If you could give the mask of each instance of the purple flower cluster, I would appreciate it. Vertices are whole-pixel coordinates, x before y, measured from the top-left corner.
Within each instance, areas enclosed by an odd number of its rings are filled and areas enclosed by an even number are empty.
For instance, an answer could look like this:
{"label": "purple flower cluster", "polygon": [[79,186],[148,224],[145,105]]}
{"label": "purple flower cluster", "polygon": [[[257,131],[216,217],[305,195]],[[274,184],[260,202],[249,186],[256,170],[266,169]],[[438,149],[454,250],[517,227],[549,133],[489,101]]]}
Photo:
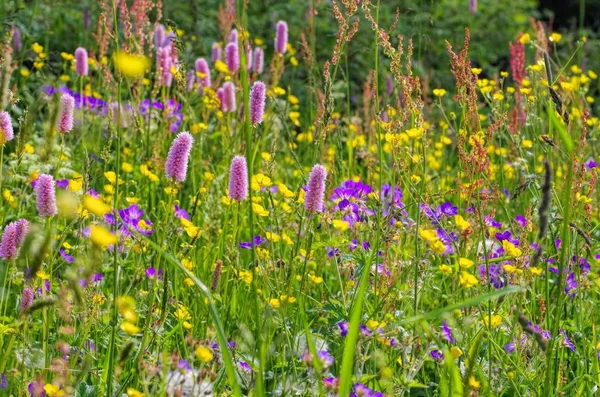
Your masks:
{"label": "purple flower cluster", "polygon": [[349,395],[352,397],[384,397],[384,394],[381,392],[377,392],[373,390],[365,385],[361,383],[356,383],[353,388],[353,392]]}
{"label": "purple flower cluster", "polygon": [[[356,222],[364,222],[368,221],[369,217],[375,214],[377,205],[370,207],[368,202],[369,196],[376,191],[369,185],[359,181],[350,180],[346,180],[339,186],[333,189],[333,193],[330,199],[335,202],[334,211],[342,212],[342,220],[346,221],[352,228]],[[411,223],[402,200],[403,196],[402,190],[398,187],[393,187],[388,184],[383,184],[380,196],[382,203],[383,216],[387,218],[386,222],[393,226],[398,222],[397,216],[401,217],[402,222],[407,223]]]}
{"label": "purple flower cluster", "polygon": [[433,225],[437,226],[444,218],[448,218],[453,217],[458,214],[458,208],[449,202],[445,202],[437,207],[432,207],[424,203],[420,204],[420,209],[425,216],[430,219]]}
{"label": "purple flower cluster", "polygon": [[346,180],[339,186],[333,189],[333,193],[330,199],[336,203],[333,210],[343,212],[342,220],[347,221],[351,228],[355,223],[366,221],[368,217],[376,213],[367,206],[368,195],[373,192],[372,187],[359,181]]}
{"label": "purple flower cluster", "polygon": [[[166,119],[169,124],[169,130],[173,133],[178,131],[182,124],[184,119],[184,115],[182,111],[182,105],[171,99],[164,103],[156,100],[145,99],[140,104],[138,111],[144,118],[147,123],[153,120],[161,120],[166,111]],[[65,86],[55,88],[51,86],[44,86],[41,91],[48,96],[52,96],[56,93],[71,95],[74,99],[76,109],[86,108],[86,110],[99,115],[108,116],[110,105],[112,104],[93,96],[86,96],[81,93],[73,91]],[[129,104],[126,104],[122,113],[131,113],[133,110]],[[122,120],[127,117],[122,114],[121,115]]]}
{"label": "purple flower cluster", "polygon": [[240,248],[247,249],[252,249],[252,246],[256,247],[265,242],[267,241],[260,236],[261,235],[258,235],[254,236],[253,241],[247,242],[240,242],[239,244]]}
{"label": "purple flower cluster", "polygon": [[135,231],[145,236],[148,236],[154,233],[154,229],[152,229],[152,222],[147,219],[142,219],[145,212],[137,204],[133,204],[126,208],[118,210],[119,219],[116,219],[114,213],[105,214],[104,219],[107,224],[118,227],[123,236],[129,237],[133,234],[132,231]]}
{"label": "purple flower cluster", "polygon": [[[504,264],[510,263],[509,261],[504,263],[493,263],[489,265],[489,276],[491,285],[495,287],[493,288],[499,289],[503,288],[506,284],[506,273],[503,268]],[[487,273],[486,264],[479,264],[478,267],[479,278],[485,282],[487,282]]]}

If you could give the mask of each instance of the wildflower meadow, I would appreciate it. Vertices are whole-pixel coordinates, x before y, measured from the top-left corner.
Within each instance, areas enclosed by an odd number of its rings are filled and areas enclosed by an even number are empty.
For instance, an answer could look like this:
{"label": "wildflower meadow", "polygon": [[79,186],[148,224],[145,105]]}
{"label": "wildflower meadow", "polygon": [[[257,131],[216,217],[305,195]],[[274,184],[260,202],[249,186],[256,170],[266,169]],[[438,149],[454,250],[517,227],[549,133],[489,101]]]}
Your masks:
{"label": "wildflower meadow", "polygon": [[2,0],[0,10],[0,396],[52,397],[347,396],[592,396],[600,392],[600,340],[595,320],[600,318],[600,229],[598,82],[600,42],[597,1],[503,0],[410,1],[406,0]]}

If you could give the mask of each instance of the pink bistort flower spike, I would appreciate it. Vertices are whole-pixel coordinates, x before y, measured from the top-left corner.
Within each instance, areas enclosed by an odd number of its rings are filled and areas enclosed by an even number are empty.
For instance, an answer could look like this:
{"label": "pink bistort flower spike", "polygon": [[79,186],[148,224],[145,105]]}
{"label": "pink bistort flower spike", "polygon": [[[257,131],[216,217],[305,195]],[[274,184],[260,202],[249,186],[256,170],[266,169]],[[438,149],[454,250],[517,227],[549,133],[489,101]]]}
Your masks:
{"label": "pink bistort flower spike", "polygon": [[259,74],[263,73],[264,63],[264,52],[262,48],[257,46],[254,50],[253,57],[253,69],[254,73]]}
{"label": "pink bistort flower spike", "polygon": [[237,110],[236,99],[236,90],[235,85],[231,82],[227,82],[223,84],[224,95],[224,99],[227,105],[227,111],[233,113]]}
{"label": "pink bistort flower spike", "polygon": [[27,287],[23,290],[21,300],[21,312],[23,312],[33,304],[35,294],[33,289],[31,287]]}
{"label": "pink bistort flower spike", "polygon": [[230,169],[229,190],[228,197],[239,202],[245,200],[248,195],[248,172],[246,160],[244,156],[240,156],[238,155],[233,158]]}
{"label": "pink bistort flower spike", "polygon": [[165,166],[166,173],[167,177],[172,178],[179,182],[186,181],[188,162],[194,140],[192,136],[189,132],[182,132],[175,138],[169,151]]}
{"label": "pink bistort flower spike", "polygon": [[88,76],[88,54],[86,48],[80,47],[75,50],[75,68],[78,75],[83,76]]}
{"label": "pink bistort flower spike", "polygon": [[0,145],[3,145],[14,138],[14,135],[11,117],[9,113],[3,110],[0,114]]}
{"label": "pink bistort flower spike", "polygon": [[216,93],[217,97],[218,98],[221,105],[221,110],[224,114],[225,113],[228,111],[226,98],[225,97],[225,91],[222,87],[218,89]]}
{"label": "pink bistort flower spike", "polygon": [[260,81],[256,81],[253,85],[250,94],[250,116],[251,124],[255,126],[262,123],[263,119],[265,103],[265,99],[266,87],[264,83]]}
{"label": "pink bistort flower spike", "polygon": [[288,39],[288,24],[284,21],[279,21],[276,26],[275,50],[277,53],[284,54],[286,50]]}
{"label": "pink bistort flower spike", "polygon": [[199,89],[202,89],[204,87],[211,87],[211,74],[210,69],[207,62],[204,58],[198,58],[195,62],[195,67],[196,73],[201,74],[197,77],[199,85]]}
{"label": "pink bistort flower spike", "polygon": [[188,91],[192,91],[194,87],[195,79],[196,81],[195,75],[195,71],[193,70],[189,70],[186,77],[186,90]]}
{"label": "pink bistort flower spike", "polygon": [[316,164],[312,169],[309,176],[305,198],[305,208],[309,213],[320,212],[323,210],[324,204],[323,204],[325,189],[325,183],[327,176],[327,171],[322,165]]}
{"label": "pink bistort flower spike", "polygon": [[37,208],[38,212],[41,217],[51,217],[57,214],[58,210],[57,209],[55,194],[55,184],[54,179],[51,175],[43,174],[38,177],[35,187],[37,202]]}
{"label": "pink bistort flower spike", "polygon": [[66,133],[70,132],[73,128],[73,115],[75,103],[73,96],[67,93],[61,95],[59,114],[57,122],[57,128],[60,133]]}
{"label": "pink bistort flower spike", "polygon": [[237,29],[232,29],[230,33],[229,40],[230,43],[238,43],[238,33]]}
{"label": "pink bistort flower spike", "polygon": [[28,221],[24,219],[19,219],[18,221],[10,223],[5,227],[0,244],[0,257],[6,260],[11,260],[17,258],[20,248],[24,241],[28,230]]}
{"label": "pink bistort flower spike", "polygon": [[166,33],[164,26],[161,24],[157,24],[155,28],[154,37],[154,44],[156,49],[161,48],[163,45]]}
{"label": "pink bistort flower spike", "polygon": [[235,43],[229,42],[225,48],[226,62],[229,72],[233,73],[237,72],[240,66],[239,56],[238,49],[238,45]]}
{"label": "pink bistort flower spike", "polygon": [[211,60],[214,64],[217,60],[221,60],[222,58],[222,49],[219,43],[213,43],[212,47],[211,56]]}

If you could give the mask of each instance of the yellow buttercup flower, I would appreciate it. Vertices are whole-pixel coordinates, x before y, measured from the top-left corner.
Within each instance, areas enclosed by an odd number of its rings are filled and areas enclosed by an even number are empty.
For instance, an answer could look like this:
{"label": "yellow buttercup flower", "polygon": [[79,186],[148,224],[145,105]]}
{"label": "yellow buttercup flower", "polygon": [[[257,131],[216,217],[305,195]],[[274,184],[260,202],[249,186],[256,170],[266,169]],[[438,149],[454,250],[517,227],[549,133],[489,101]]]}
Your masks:
{"label": "yellow buttercup flower", "polygon": [[50,397],[60,397],[65,396],[65,391],[60,389],[58,386],[51,384],[46,384],[44,387],[44,391],[45,391],[47,396]]}
{"label": "yellow buttercup flower", "polygon": [[137,55],[129,54],[124,52],[118,51],[113,56],[113,62],[117,70],[127,77],[134,78],[140,77],[149,69],[150,65],[150,61],[148,57]]}
{"label": "yellow buttercup flower", "polygon": [[562,37],[563,36],[559,33],[558,33],[555,32],[550,35],[549,40],[554,43],[558,43],[561,41]]}
{"label": "yellow buttercup flower", "polygon": [[531,39],[529,34],[527,33],[524,34],[523,33],[519,39],[519,42],[523,44],[525,44],[529,43]]}
{"label": "yellow buttercup flower", "polygon": [[264,217],[269,215],[269,211],[267,210],[259,204],[257,203],[252,203],[252,208],[255,214],[259,216]]}
{"label": "yellow buttercup flower", "polygon": [[503,240],[502,244],[503,248],[507,255],[512,257],[515,258],[519,257],[522,255],[522,251],[513,244],[507,240]]}
{"label": "yellow buttercup flower", "polygon": [[470,223],[464,219],[461,215],[456,215],[455,218],[455,222],[460,231],[463,231],[469,228],[470,227]]}
{"label": "yellow buttercup flower", "polygon": [[474,265],[474,261],[466,258],[461,257],[458,262],[459,262],[460,267],[465,269],[468,268],[472,267]]}
{"label": "yellow buttercup flower", "polygon": [[452,267],[444,264],[443,264],[438,267],[440,271],[444,274],[451,274],[453,270]]}
{"label": "yellow buttercup flower", "polygon": [[463,271],[460,276],[460,284],[467,288],[469,288],[473,287],[479,283],[479,282],[475,276],[465,271]]}
{"label": "yellow buttercup flower", "polygon": [[[491,316],[491,328],[498,328],[502,323],[502,317],[499,315],[495,314]],[[483,317],[483,324],[487,327],[490,323],[490,319],[487,315]]]}
{"label": "yellow buttercup flower", "polygon": [[84,207],[90,212],[98,216],[103,216],[111,211],[111,206],[107,205],[101,199],[94,197],[90,195],[86,195],[83,200]]}
{"label": "yellow buttercup flower", "polygon": [[195,350],[196,357],[202,362],[206,363],[211,361],[212,360],[214,356],[211,350],[203,346],[198,346]]}
{"label": "yellow buttercup flower", "polygon": [[127,391],[127,396],[130,397],[145,397],[145,395],[137,390],[133,388],[128,388]]}
{"label": "yellow buttercup flower", "polygon": [[100,226],[95,225],[91,227],[91,239],[94,244],[102,248],[106,248],[107,246],[117,244],[118,240],[117,236],[113,235],[106,229]]}
{"label": "yellow buttercup flower", "polygon": [[134,335],[140,332],[141,329],[131,322],[128,321],[124,321],[120,326],[121,330],[125,332],[130,335]]}
{"label": "yellow buttercup flower", "polygon": [[332,224],[335,229],[343,232],[349,228],[349,224],[348,222],[343,220],[338,220],[336,219],[332,221]]}
{"label": "yellow buttercup flower", "polygon": [[281,304],[279,299],[275,298],[271,298],[273,299],[269,299],[269,305],[275,309],[276,309],[280,308]]}

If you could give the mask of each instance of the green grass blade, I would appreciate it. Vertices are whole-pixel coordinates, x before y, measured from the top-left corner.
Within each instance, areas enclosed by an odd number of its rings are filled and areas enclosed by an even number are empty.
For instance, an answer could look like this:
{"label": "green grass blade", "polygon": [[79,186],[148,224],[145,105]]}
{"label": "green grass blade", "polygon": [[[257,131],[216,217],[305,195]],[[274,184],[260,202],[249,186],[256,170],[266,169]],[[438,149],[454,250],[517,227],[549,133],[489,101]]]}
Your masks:
{"label": "green grass blade", "polygon": [[213,303],[210,291],[205,284],[200,281],[192,272],[187,269],[176,259],[173,256],[162,249],[156,243],[143,236],[139,236],[144,240],[157,252],[194,282],[194,283],[208,300],[209,310],[212,319],[217,332],[217,337],[229,381],[232,388],[234,396],[241,397],[241,390],[238,384],[232,359],[229,351],[226,337],[216,308]]}
{"label": "green grass blade", "polygon": [[400,321],[400,325],[404,325],[425,320],[428,320],[439,317],[441,314],[453,311],[454,310],[476,305],[480,303],[495,299],[510,294],[524,292],[523,288],[516,286],[510,286],[490,293],[477,296],[470,298],[458,303],[415,316]]}

